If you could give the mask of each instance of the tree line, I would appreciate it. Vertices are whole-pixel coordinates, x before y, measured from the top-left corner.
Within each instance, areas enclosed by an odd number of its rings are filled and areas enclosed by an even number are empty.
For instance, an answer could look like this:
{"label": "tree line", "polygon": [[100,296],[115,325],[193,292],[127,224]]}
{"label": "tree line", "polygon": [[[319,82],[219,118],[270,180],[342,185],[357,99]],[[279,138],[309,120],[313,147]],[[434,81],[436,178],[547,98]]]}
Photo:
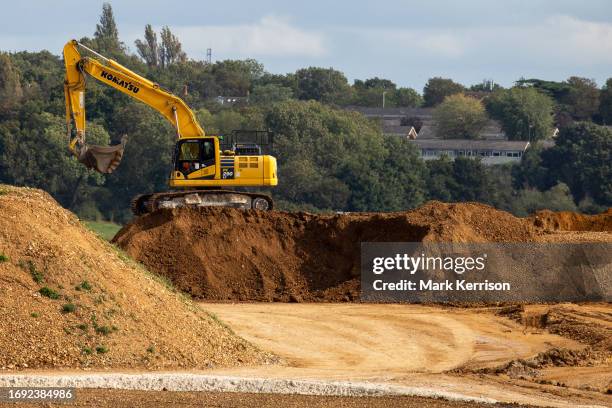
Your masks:
{"label": "tree line", "polygon": [[[272,153],[278,158],[280,185],[271,192],[281,209],[319,211],[392,211],[413,208],[432,198],[447,201],[480,201],[523,215],[541,208],[596,211],[612,205],[612,173],[611,164],[612,132],[604,125],[612,121],[612,79],[601,90],[591,81],[573,77],[563,82],[520,80],[511,89],[478,84],[468,88],[447,78],[430,78],[421,95],[413,89],[399,87],[388,79],[372,78],[349,84],[344,74],[331,68],[308,67],[286,75],[270,74],[255,60],[225,60],[210,64],[187,58],[178,39],[167,26],[162,28],[159,42],[156,32],[147,24],[142,41],[137,39],[135,55],[121,42],[110,4],[105,4],[93,36],[79,41],[180,95],[193,109],[208,134],[227,134],[236,129],[267,129],[276,134]],[[107,144],[125,134],[130,135],[122,164],[112,175],[101,175],[87,170],[66,153],[67,137],[64,124],[63,69],[62,58],[47,51],[0,53],[0,182],[45,188],[63,205],[85,218],[101,218],[124,222],[130,218],[129,201],[139,193],[165,190],[175,133],[158,113],[118,92],[89,80],[86,98],[88,120],[87,137],[90,144]],[[478,160],[465,158],[422,161],[414,147],[405,139],[383,135],[379,123],[342,108],[348,105],[381,106],[384,91],[386,107],[432,107],[441,137],[473,138],[490,117],[499,120],[509,138],[535,142],[519,165],[485,167]],[[219,95],[244,97],[245,102],[223,107],[213,99]],[[551,138],[554,125],[561,129],[553,149],[538,148],[537,141]]]}

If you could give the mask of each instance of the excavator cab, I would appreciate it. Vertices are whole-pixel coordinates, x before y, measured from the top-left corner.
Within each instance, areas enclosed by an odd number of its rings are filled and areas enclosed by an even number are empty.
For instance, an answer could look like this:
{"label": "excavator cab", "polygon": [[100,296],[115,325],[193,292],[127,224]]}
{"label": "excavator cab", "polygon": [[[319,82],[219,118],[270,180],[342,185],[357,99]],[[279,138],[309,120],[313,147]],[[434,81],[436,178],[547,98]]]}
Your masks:
{"label": "excavator cab", "polygon": [[127,136],[123,136],[120,143],[116,145],[106,146],[91,145],[83,144],[77,148],[75,150],[78,161],[85,165],[88,168],[93,169],[101,173],[111,174],[118,166],[122,158],[127,140]]}

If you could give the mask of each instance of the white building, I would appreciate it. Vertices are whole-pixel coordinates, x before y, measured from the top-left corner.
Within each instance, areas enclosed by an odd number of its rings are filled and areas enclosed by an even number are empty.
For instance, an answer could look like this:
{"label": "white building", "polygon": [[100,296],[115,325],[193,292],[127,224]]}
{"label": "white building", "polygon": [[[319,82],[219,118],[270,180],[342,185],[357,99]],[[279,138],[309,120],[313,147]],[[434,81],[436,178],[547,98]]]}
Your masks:
{"label": "white building", "polygon": [[431,160],[438,159],[445,155],[452,160],[458,157],[481,158],[483,164],[489,165],[506,163],[519,162],[530,143],[525,141],[485,140],[457,139],[422,139],[410,140],[418,149],[421,155],[424,160]]}

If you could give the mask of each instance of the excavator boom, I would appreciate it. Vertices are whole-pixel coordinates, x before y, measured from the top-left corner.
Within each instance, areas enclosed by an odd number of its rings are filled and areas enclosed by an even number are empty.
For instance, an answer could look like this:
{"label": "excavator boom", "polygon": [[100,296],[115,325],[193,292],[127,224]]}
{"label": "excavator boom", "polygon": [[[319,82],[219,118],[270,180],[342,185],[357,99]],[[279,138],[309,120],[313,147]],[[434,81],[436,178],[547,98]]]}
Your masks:
{"label": "excavator boom", "polygon": [[[69,144],[69,148],[83,164],[102,173],[110,173],[118,166],[123,154],[127,139],[124,135],[120,144],[115,146],[94,146],[85,144],[85,109],[84,96],[86,81],[86,74],[152,107],[165,117],[176,129],[177,138],[190,137],[203,137],[205,134],[196,119],[194,114],[184,101],[172,94],[163,90],[155,83],[137,74],[115,61],[104,57],[74,40],[70,40],[64,47],[63,53],[66,69],[65,88],[67,130],[71,138],[71,123],[75,123],[76,135]],[[87,57],[82,57],[79,48],[83,48],[100,58],[103,62]]]}

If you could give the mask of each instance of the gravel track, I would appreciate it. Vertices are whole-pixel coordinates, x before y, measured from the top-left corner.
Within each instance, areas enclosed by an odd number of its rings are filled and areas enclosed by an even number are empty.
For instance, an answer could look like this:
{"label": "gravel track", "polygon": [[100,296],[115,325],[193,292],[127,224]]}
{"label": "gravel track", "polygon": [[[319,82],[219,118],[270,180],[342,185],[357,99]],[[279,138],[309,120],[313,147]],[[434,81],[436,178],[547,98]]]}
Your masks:
{"label": "gravel track", "polygon": [[48,375],[29,374],[25,375],[0,375],[0,387],[58,387],[91,388],[155,391],[165,390],[172,391],[240,392],[245,393],[290,394],[330,396],[413,396],[431,398],[441,398],[452,401],[487,403],[497,403],[495,399],[460,394],[431,389],[361,382],[335,381],[318,381],[283,379],[270,379],[178,373],[153,373],[135,374],[113,373],[94,373],[90,374]]}

